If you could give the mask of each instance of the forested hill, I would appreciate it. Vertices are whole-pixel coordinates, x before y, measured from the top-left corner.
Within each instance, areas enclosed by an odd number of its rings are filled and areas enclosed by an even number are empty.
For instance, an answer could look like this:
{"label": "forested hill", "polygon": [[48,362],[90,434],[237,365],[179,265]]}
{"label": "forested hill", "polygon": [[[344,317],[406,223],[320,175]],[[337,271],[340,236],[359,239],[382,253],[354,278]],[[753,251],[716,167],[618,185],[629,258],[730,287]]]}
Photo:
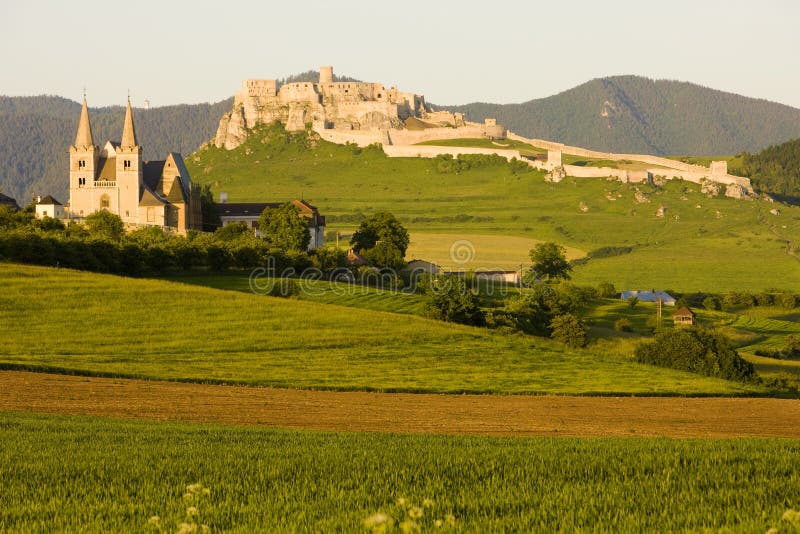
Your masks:
{"label": "forested hill", "polygon": [[800,138],[778,145],[769,147],[756,154],[744,153],[741,159],[741,166],[732,170],[739,174],[750,177],[757,188],[767,191],[781,200],[800,205]]}
{"label": "forested hill", "polygon": [[[80,110],[80,103],[56,96],[10,97],[0,96],[0,191],[17,199],[21,205],[27,204],[33,194],[51,194],[63,203],[68,199],[68,148],[74,141]],[[163,159],[170,150],[188,155],[214,136],[220,117],[232,106],[232,98],[213,104],[177,105],[146,109],[133,108],[137,136],[144,149],[144,159]],[[101,145],[108,139],[120,141],[125,107],[89,108],[95,143]]]}
{"label": "forested hill", "polygon": [[660,155],[719,155],[758,151],[767,146],[800,137],[800,109],[711,89],[685,82],[656,80],[635,76],[618,76],[593,80],[560,94],[519,104],[506,105],[475,103],[462,106],[442,106],[446,109],[465,112],[470,120],[481,121],[486,117],[495,117],[511,130],[524,136],[541,138],[597,150],[630,153],[646,153]]}

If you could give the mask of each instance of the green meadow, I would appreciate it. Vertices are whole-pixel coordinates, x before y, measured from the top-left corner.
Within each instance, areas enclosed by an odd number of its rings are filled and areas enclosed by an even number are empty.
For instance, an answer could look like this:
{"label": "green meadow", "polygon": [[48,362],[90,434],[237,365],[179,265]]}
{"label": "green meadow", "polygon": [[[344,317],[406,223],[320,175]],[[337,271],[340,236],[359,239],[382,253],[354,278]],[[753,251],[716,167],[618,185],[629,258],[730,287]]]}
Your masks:
{"label": "green meadow", "polygon": [[[383,209],[396,214],[413,234],[504,236],[557,243],[587,253],[606,246],[631,246],[631,254],[591,260],[575,268],[575,281],[592,285],[608,280],[620,288],[722,292],[732,290],[760,290],[775,287],[800,291],[800,261],[790,252],[800,240],[800,208],[757,201],[743,201],[701,194],[699,185],[674,180],[661,187],[623,183],[598,179],[567,179],[557,184],[545,182],[541,171],[525,172],[507,164],[483,166],[455,173],[439,173],[435,160],[386,157],[380,149],[337,145],[287,134],[274,127],[257,130],[244,145],[232,151],[207,146],[186,160],[195,181],[211,185],[214,193],[228,192],[230,201],[289,200],[302,197],[316,205],[328,219],[328,230],[352,231],[360,217]],[[497,268],[506,268],[528,252],[508,253],[508,243],[482,238],[475,257],[499,258]],[[436,244],[429,241],[424,250],[434,259],[448,259],[453,241],[447,237]],[[666,208],[664,218],[655,214],[662,207]],[[485,267],[484,263],[463,268]]]}
{"label": "green meadow", "polygon": [[291,299],[284,299],[157,280],[145,280],[50,268],[0,264],[0,325],[5,337],[0,349],[1,367],[96,375],[318,389],[431,392],[683,395],[742,395],[767,393],[760,386],[742,384],[638,364],[615,347],[574,350],[549,340],[439,322],[421,317]]}
{"label": "green meadow", "polygon": [[[538,531],[678,532],[685,531],[761,532],[779,524],[786,509],[800,507],[800,444],[795,440],[726,440],[503,438],[294,431],[199,424],[139,422],[97,418],[63,417],[1,412],[0,417],[0,531],[172,532],[193,513],[192,519],[219,532],[314,532],[362,530],[367,519],[381,513],[399,523],[410,518],[425,531],[434,530],[437,519],[446,531],[467,532]],[[186,500],[187,486],[200,482],[209,492]]]}

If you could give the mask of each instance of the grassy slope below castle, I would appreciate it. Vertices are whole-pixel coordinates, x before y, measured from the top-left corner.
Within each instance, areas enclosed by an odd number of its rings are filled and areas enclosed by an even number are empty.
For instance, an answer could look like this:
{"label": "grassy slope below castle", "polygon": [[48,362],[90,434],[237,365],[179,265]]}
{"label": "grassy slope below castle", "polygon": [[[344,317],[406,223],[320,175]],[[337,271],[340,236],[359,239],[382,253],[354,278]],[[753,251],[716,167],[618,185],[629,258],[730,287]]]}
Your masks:
{"label": "grassy slope below castle", "polygon": [[300,388],[399,391],[597,394],[678,394],[721,395],[759,393],[761,388],[638,364],[627,357],[595,348],[591,351],[571,350],[544,339],[500,334],[480,329],[437,322],[417,317],[252,295],[160,281],[140,280],[59,269],[0,264],[0,325],[6,336],[0,350],[0,366],[158,379],[235,383]]}
{"label": "grassy slope below castle", "polygon": [[[669,288],[685,291],[761,290],[775,286],[800,291],[800,261],[787,254],[787,241],[800,242],[800,208],[781,207],[780,215],[770,215],[773,204],[706,197],[696,184],[674,181],[661,188],[592,179],[568,179],[558,184],[547,183],[540,172],[515,172],[512,165],[500,164],[453,173],[440,173],[435,160],[408,158],[388,158],[377,148],[359,149],[308,139],[305,134],[290,136],[277,126],[258,129],[245,144],[233,151],[206,147],[187,159],[194,181],[212,184],[215,193],[226,191],[231,201],[290,200],[301,196],[319,207],[329,218],[328,229],[352,230],[361,215],[385,209],[397,215],[412,232],[412,248],[415,233],[456,234],[467,240],[474,235],[514,236],[553,241],[587,252],[606,246],[633,246],[632,254],[593,260],[576,268],[575,281],[595,284],[607,280],[622,288]],[[438,245],[427,242],[428,259],[448,263],[452,240],[444,237]],[[526,261],[528,250],[519,250],[517,255],[507,255],[496,268],[513,268]],[[648,198],[646,203],[636,202],[637,189]],[[655,215],[660,206],[666,207],[666,217],[660,218]]]}

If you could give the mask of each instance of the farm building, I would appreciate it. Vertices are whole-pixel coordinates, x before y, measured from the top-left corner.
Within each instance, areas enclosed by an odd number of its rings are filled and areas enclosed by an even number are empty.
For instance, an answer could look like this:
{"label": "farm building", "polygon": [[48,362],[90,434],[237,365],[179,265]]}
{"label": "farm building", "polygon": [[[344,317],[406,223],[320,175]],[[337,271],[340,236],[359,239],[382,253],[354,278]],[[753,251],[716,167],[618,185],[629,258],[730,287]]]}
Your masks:
{"label": "farm building", "polygon": [[622,291],[621,296],[621,300],[627,300],[632,297],[636,297],[643,302],[651,302],[655,303],[661,301],[663,305],[674,306],[677,300],[664,291],[658,290],[651,290],[643,291],[635,290],[633,291]]}
{"label": "farm building", "polygon": [[673,314],[673,320],[675,326],[692,326],[696,324],[696,314],[689,308],[683,305],[678,311]]}
{"label": "farm building", "polygon": [[407,265],[404,270],[415,273],[434,274],[439,274],[441,270],[440,266],[434,263],[425,260],[413,259],[407,263]]}

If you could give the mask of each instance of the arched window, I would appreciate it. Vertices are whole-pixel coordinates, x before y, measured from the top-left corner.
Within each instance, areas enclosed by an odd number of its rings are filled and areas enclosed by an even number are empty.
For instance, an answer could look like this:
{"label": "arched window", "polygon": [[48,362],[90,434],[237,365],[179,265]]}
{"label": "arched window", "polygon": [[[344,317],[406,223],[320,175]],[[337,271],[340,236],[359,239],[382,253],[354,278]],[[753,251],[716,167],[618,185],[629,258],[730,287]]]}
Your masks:
{"label": "arched window", "polygon": [[131,161],[129,160],[124,160],[124,169],[126,170],[131,168]]}
{"label": "arched window", "polygon": [[100,201],[100,205],[101,209],[108,209],[110,205],[110,198],[107,194],[103,194],[105,195],[102,195]]}

